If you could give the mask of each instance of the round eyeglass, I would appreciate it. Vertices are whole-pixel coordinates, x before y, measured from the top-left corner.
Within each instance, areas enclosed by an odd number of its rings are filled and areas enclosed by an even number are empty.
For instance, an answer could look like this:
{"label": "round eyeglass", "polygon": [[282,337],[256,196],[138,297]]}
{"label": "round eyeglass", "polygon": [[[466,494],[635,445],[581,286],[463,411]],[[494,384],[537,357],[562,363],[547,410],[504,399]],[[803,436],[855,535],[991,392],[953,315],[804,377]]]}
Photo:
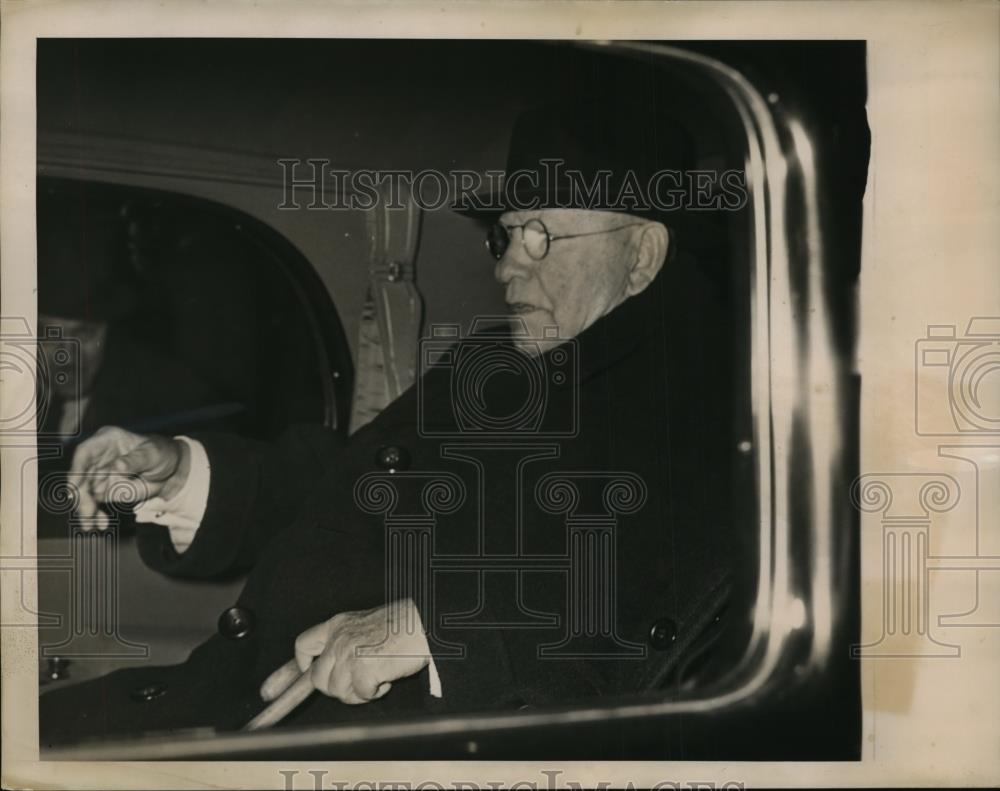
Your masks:
{"label": "round eyeglass", "polygon": [[556,241],[611,233],[644,224],[644,222],[635,222],[613,228],[589,232],[552,236],[541,219],[534,218],[520,225],[508,225],[498,222],[493,225],[487,233],[486,246],[493,258],[500,260],[510,246],[512,232],[516,229],[522,229],[522,244],[530,258],[537,261],[545,258],[552,243]]}

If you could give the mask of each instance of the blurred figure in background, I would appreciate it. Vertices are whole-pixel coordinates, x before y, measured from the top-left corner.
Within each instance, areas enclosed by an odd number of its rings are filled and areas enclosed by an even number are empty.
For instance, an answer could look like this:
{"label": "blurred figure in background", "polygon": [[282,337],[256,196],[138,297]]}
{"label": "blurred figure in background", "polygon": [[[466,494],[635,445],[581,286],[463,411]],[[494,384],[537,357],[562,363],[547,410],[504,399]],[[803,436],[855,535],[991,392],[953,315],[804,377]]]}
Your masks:
{"label": "blurred figure in background", "polygon": [[220,428],[239,407],[226,403],[183,363],[138,340],[127,324],[139,307],[135,287],[116,266],[124,252],[124,226],[115,206],[88,200],[82,189],[79,194],[47,192],[38,195],[38,324],[37,427],[40,456],[39,483],[39,536],[66,535],[67,516],[60,507],[49,507],[50,493],[59,488],[70,465],[73,447],[103,425],[114,423],[175,434],[196,426]]}

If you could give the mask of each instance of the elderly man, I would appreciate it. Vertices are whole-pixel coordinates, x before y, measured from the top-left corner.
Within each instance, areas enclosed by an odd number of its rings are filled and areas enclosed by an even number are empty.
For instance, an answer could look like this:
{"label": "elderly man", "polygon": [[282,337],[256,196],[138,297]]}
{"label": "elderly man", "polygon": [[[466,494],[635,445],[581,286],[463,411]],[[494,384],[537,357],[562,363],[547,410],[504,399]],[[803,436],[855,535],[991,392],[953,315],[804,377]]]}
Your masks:
{"label": "elderly man", "polygon": [[[118,476],[136,477],[148,487],[139,549],[148,565],[165,573],[194,578],[253,568],[239,600],[219,617],[219,631],[178,666],[128,670],[41,697],[42,745],[81,736],[196,726],[239,728],[297,683],[318,691],[282,721],[298,725],[415,711],[436,712],[559,704],[596,695],[635,694],[662,687],[682,670],[726,600],[729,587],[728,404],[708,338],[721,332],[718,296],[691,261],[679,256],[663,269],[675,239],[654,211],[593,210],[576,194],[512,195],[487,235],[497,278],[516,323],[508,339],[489,333],[467,339],[435,361],[419,383],[347,441],[314,426],[295,429],[273,446],[221,435],[168,439],[108,428],[80,447],[74,465],[87,475],[78,508],[100,528],[99,504]],[[631,165],[648,173],[649,144],[608,146],[575,117],[547,112],[523,117],[512,138],[511,168],[569,151],[586,173],[610,164],[616,182]],[[477,359],[486,360],[486,374],[468,381]],[[518,422],[527,398],[537,418]]]}

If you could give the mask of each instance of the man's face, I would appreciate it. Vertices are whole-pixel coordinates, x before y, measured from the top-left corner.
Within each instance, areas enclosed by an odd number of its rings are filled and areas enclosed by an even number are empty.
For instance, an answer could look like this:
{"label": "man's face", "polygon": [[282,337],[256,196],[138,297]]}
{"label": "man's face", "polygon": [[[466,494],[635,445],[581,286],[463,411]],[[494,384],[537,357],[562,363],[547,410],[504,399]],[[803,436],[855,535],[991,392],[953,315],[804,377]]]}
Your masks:
{"label": "man's face", "polygon": [[[556,327],[560,341],[573,338],[595,321],[612,310],[625,299],[629,276],[635,257],[633,241],[643,223],[636,218],[618,213],[568,209],[507,212],[501,216],[500,223],[509,229],[510,243],[495,267],[495,277],[505,288],[505,299],[512,314],[518,316],[526,326],[531,339],[545,338],[545,328]],[[533,220],[541,220],[551,238],[546,255],[538,261],[533,259],[527,247],[523,242],[525,230],[537,236],[537,228],[517,228]],[[577,234],[589,234],[583,237],[559,239]]]}
{"label": "man's face", "polygon": [[[39,313],[39,338],[44,339],[39,345],[49,372],[48,382],[54,393],[64,398],[88,395],[104,357],[104,343],[107,331],[107,322],[50,316]],[[59,329],[59,335],[51,336],[48,331]],[[76,365],[77,354],[79,359]]]}

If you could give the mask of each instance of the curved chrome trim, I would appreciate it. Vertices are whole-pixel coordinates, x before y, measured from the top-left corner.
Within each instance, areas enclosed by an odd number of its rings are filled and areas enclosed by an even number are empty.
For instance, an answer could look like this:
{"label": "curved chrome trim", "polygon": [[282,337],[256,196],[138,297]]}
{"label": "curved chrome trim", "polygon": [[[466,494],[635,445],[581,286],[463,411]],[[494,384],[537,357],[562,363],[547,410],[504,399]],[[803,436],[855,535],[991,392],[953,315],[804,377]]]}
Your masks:
{"label": "curved chrome trim", "polygon": [[804,325],[808,335],[808,360],[803,370],[804,378],[799,387],[800,403],[808,406],[806,420],[809,428],[812,484],[810,503],[811,551],[810,555],[811,641],[807,664],[814,668],[822,666],[830,656],[836,617],[835,602],[839,600],[832,571],[835,560],[834,508],[833,493],[836,485],[837,461],[843,452],[841,432],[836,431],[841,408],[837,390],[838,364],[824,299],[823,275],[825,266],[824,248],[818,203],[819,185],[812,144],[802,123],[797,118],[787,118],[786,122],[795,151],[802,186],[805,214],[805,233],[808,271],[807,291],[802,309],[806,312]]}
{"label": "curved chrome trim", "polygon": [[790,625],[781,616],[791,610],[795,597],[791,589],[790,568],[788,465],[794,411],[781,408],[771,399],[775,390],[794,380],[798,349],[789,276],[790,257],[785,219],[787,164],[775,123],[765,99],[741,73],[718,60],[668,45],[619,42],[608,46],[618,51],[660,55],[696,66],[722,88],[738,111],[747,139],[747,170],[755,232],[750,284],[751,384],[759,502],[759,575],[752,633],[742,659],[720,683],[717,695],[699,700],[660,703],[660,712],[704,711],[735,703],[761,690],[778,664]]}

